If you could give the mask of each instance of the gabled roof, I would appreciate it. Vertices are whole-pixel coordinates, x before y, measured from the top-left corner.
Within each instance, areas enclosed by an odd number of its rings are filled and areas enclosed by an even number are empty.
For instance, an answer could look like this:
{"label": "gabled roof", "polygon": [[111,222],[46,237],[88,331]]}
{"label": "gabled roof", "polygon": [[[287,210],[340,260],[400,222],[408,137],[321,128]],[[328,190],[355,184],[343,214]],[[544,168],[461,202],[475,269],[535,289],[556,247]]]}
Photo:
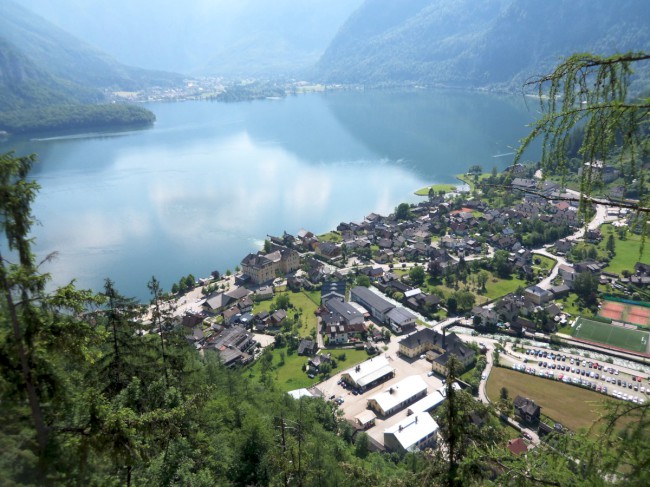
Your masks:
{"label": "gabled roof", "polygon": [[427,383],[418,375],[413,375],[405,378],[381,392],[370,397],[369,400],[374,400],[383,411],[387,412],[392,410],[413,397],[427,390]]}
{"label": "gabled roof", "polygon": [[210,309],[216,310],[221,309],[225,307],[235,299],[229,296],[224,293],[219,293],[211,296],[206,299],[203,305],[204,306]]}
{"label": "gabled roof", "polygon": [[386,312],[395,307],[394,305],[378,295],[369,290],[369,289],[362,286],[357,286],[351,290],[352,295],[357,297],[369,305],[381,312]]}
{"label": "gabled roof", "polygon": [[244,287],[238,287],[225,293],[224,294],[229,297],[235,300],[238,300],[243,298],[251,294],[251,291],[250,291]]}
{"label": "gabled roof", "polygon": [[438,425],[429,413],[418,413],[407,417],[403,420],[391,427],[385,429],[384,435],[393,435],[403,450],[408,451],[412,451],[416,449],[417,443],[428,436],[436,433],[439,429]]}
{"label": "gabled roof", "polygon": [[313,353],[317,347],[315,342],[309,339],[303,339],[300,343],[298,349],[298,353],[299,355],[303,355],[305,353]]}
{"label": "gabled roof", "polygon": [[514,400],[514,407],[531,416],[535,416],[539,415],[541,408],[532,400],[528,398],[525,398],[521,396],[516,396]]}
{"label": "gabled roof", "polygon": [[389,311],[386,315],[388,318],[399,326],[400,325],[410,323],[415,321],[416,317],[413,313],[404,308],[400,307],[395,307]]}
{"label": "gabled roof", "polygon": [[354,307],[349,304],[338,299],[330,299],[325,303],[325,307],[332,312],[336,313],[340,316],[346,321],[351,321],[356,320],[363,319],[363,314],[361,313]]}
{"label": "gabled roof", "polygon": [[390,365],[385,356],[381,355],[365,361],[352,368],[345,371],[356,384],[362,387],[373,382],[374,381],[389,374],[393,373],[394,369]]}

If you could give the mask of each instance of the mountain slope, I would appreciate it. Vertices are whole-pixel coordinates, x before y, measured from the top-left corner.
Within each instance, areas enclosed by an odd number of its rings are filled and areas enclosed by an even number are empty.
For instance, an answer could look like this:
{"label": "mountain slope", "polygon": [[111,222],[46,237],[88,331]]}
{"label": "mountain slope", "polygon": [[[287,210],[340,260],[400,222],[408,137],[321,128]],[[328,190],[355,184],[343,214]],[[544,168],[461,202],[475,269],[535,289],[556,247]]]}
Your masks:
{"label": "mountain slope", "polygon": [[102,100],[102,95],[99,91],[67,81],[57,79],[45,70],[39,67],[17,48],[5,39],[0,36],[0,111],[25,109],[53,104],[92,103]]}
{"label": "mountain slope", "polygon": [[[650,49],[650,28],[646,20],[650,17],[650,3],[625,0],[614,2],[582,0],[559,0],[552,2],[539,2],[535,0],[411,0],[407,2],[392,2],[388,0],[366,0],[362,7],[353,14],[330,45],[316,66],[316,74],[325,81],[363,83],[419,82],[466,86],[516,86],[532,75],[539,74],[557,63],[560,57],[576,52],[591,51],[602,54],[632,50]],[[387,18],[393,20],[375,28],[376,18]]]}
{"label": "mountain slope", "polygon": [[0,35],[17,48],[36,65],[47,71],[55,77],[98,88],[119,88],[127,90],[136,89],[152,84],[169,85],[180,80],[180,75],[150,71],[125,66],[109,56],[50,23],[41,17],[9,0],[0,0]]}
{"label": "mountain slope", "polygon": [[0,131],[14,133],[42,131],[96,128],[150,125],[156,117],[143,107],[118,105],[97,105],[106,99],[104,92],[108,90],[135,90],[154,85],[159,86],[173,85],[182,81],[181,75],[150,71],[124,66],[109,56],[54,26],[38,16],[8,0],[0,0]]}

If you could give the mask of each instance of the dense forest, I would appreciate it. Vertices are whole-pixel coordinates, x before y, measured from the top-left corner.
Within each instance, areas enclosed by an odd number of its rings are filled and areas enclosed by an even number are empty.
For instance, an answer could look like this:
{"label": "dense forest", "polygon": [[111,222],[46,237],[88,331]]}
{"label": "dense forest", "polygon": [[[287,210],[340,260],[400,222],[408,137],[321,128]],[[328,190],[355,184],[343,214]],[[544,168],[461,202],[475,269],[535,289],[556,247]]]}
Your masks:
{"label": "dense forest", "polygon": [[0,113],[0,129],[13,134],[43,132],[57,132],[69,130],[88,129],[108,129],[118,127],[141,127],[153,124],[156,116],[150,111],[142,107],[130,105],[116,104],[104,105],[56,105],[40,108],[6,111]]}
{"label": "dense forest", "polygon": [[[167,310],[159,282],[153,277],[149,283],[152,301],[147,308],[121,295],[108,278],[101,294],[75,288],[73,284],[47,292],[48,275],[42,275],[32,253],[29,232],[34,220],[30,208],[39,186],[27,177],[35,157],[17,157],[12,153],[0,156],[0,220],[5,240],[0,258],[0,402],[0,477],[2,485],[249,485],[339,485],[362,486],[467,485],[600,485],[610,482],[625,485],[648,485],[648,407],[630,403],[611,405],[606,419],[589,434],[556,437],[520,458],[505,450],[504,433],[493,410],[452,387],[458,370],[451,362],[445,404],[434,414],[441,427],[440,448],[401,455],[370,452],[368,437],[356,431],[341,417],[334,402],[318,398],[295,399],[275,389],[270,370],[263,370],[258,380],[244,370],[230,370],[221,365],[216,354],[200,355],[189,345]],[[478,427],[468,418],[472,415],[483,418]],[[148,308],[148,320],[141,319]]]}

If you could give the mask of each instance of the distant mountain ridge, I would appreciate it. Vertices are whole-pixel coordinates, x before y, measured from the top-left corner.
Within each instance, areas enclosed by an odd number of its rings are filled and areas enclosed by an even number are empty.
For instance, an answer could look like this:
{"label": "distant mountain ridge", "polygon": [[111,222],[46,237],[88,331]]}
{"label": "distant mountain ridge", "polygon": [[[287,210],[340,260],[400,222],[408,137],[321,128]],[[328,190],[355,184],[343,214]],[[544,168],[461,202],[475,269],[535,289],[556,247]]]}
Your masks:
{"label": "distant mountain ridge", "polygon": [[327,82],[376,84],[414,82],[466,87],[518,88],[531,76],[544,73],[557,64],[560,59],[573,53],[587,51],[605,55],[633,50],[650,50],[650,3],[631,0],[606,1],[598,0],[557,0],[552,2],[531,0],[409,0],[402,2],[387,0],[368,0],[348,19],[315,67],[316,76]]}
{"label": "distant mountain ridge", "polygon": [[288,76],[293,77],[317,61],[342,24],[364,0],[187,0],[180,2],[153,0],[113,0],[106,2],[83,0],[21,0],[21,4],[66,30],[88,41],[129,64],[150,68],[171,70],[193,75],[222,76],[227,78]]}

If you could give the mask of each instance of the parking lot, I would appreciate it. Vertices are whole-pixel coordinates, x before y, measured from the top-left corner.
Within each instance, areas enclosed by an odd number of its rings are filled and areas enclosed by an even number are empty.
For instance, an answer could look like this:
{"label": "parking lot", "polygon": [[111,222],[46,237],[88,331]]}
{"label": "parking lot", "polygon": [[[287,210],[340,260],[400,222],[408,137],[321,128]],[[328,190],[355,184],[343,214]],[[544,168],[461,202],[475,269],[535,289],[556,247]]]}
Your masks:
{"label": "parking lot", "polygon": [[520,354],[522,361],[509,360],[513,369],[534,375],[582,387],[620,399],[640,404],[644,403],[650,395],[650,383],[647,377],[638,374],[628,373],[611,364],[551,351],[532,348],[526,348],[524,353]]}
{"label": "parking lot", "polygon": [[[367,399],[381,392],[407,377],[413,375],[420,375],[427,385],[427,393],[431,394],[444,385],[441,377],[431,374],[431,363],[424,359],[406,360],[397,355],[398,342],[402,337],[393,336],[387,350],[382,352],[395,370],[395,377],[361,394],[356,394],[348,388],[344,388],[339,382],[343,371],[335,375],[318,385],[318,389],[322,392],[326,399],[335,400],[340,398],[344,401],[338,406],[344,413],[344,417],[353,423],[356,416],[367,409]],[[384,429],[397,423],[407,416],[406,412],[408,408],[404,409],[385,419],[377,417],[375,426],[367,430],[369,436],[383,445],[383,435]]]}

